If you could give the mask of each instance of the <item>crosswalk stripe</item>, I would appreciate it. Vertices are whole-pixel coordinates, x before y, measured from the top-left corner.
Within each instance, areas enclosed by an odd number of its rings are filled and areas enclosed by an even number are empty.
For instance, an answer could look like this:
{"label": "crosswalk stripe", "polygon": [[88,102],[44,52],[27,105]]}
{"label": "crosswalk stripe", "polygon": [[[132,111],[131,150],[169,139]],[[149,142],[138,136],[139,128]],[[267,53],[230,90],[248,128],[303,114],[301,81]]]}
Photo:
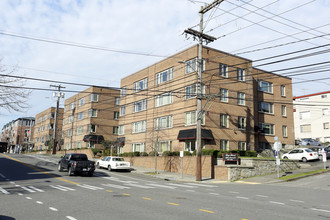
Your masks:
{"label": "crosswalk stripe", "polygon": [[26,187],[20,187],[23,189],[27,191],[32,193],[35,192],[37,192],[33,190]]}
{"label": "crosswalk stripe", "polygon": [[218,186],[209,185],[194,183],[184,183],[187,185],[199,186],[213,188]]}
{"label": "crosswalk stripe", "polygon": [[192,186],[179,184],[169,183],[168,185],[178,186],[179,187],[192,188],[198,188],[196,186]]}
{"label": "crosswalk stripe", "polygon": [[33,186],[27,186],[31,189],[39,192],[45,192],[45,191],[37,188]]}
{"label": "crosswalk stripe", "polygon": [[0,191],[5,194],[11,194],[9,192],[4,189],[0,187]]}
{"label": "crosswalk stripe", "polygon": [[63,191],[68,191],[68,190],[61,187],[57,186],[50,185],[50,187]]}
{"label": "crosswalk stripe", "polygon": [[125,189],[130,189],[131,187],[124,186],[111,184],[101,184],[104,186],[113,187],[111,188]]}
{"label": "crosswalk stripe", "polygon": [[139,182],[133,181],[131,181],[121,180],[115,177],[104,177],[102,178],[106,179],[118,182],[125,183],[137,183]]}
{"label": "crosswalk stripe", "polygon": [[126,184],[124,185],[132,186],[140,188],[149,189],[155,188],[156,187],[141,185],[136,184],[128,183],[130,184]]}
{"label": "crosswalk stripe", "polygon": [[151,185],[152,186],[165,188],[174,189],[178,187],[164,185],[156,184],[148,184],[146,185]]}
{"label": "crosswalk stripe", "polygon": [[83,185],[78,185],[78,186],[89,189],[94,190],[102,190],[103,188],[98,187],[85,184]]}
{"label": "crosswalk stripe", "polygon": [[74,191],[76,190],[68,187],[67,187],[59,185],[56,186],[58,187],[62,187],[60,188],[64,189],[72,191]]}

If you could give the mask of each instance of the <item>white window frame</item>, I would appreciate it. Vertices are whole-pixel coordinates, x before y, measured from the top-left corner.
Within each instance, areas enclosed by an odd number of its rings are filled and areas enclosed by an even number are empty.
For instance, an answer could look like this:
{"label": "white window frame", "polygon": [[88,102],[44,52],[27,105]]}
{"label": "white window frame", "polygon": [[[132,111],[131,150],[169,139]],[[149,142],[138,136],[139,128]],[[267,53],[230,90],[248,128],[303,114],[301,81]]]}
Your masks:
{"label": "white window frame", "polygon": [[145,152],[145,143],[133,143],[132,142],[131,147],[132,152]]}
{"label": "white window frame", "polygon": [[239,141],[238,144],[238,150],[245,151],[246,151],[247,145],[248,144],[244,141]]}
{"label": "white window frame", "polygon": [[[172,141],[170,140],[161,140],[163,141],[159,141],[155,143],[156,145],[157,152],[161,153],[165,151],[171,151],[172,145]],[[165,144],[164,145],[164,146],[161,145]]]}
{"label": "white window frame", "polygon": [[258,109],[260,113],[270,114],[274,114],[274,104],[270,102],[259,102],[259,106],[258,108],[260,109]]}
{"label": "white window frame", "polygon": [[282,127],[282,136],[284,137],[288,137],[287,128],[286,124],[285,126],[284,124]]}
{"label": "white window frame", "polygon": [[155,107],[158,107],[171,104],[173,103],[173,97],[172,92],[168,92],[170,93],[164,93],[160,95],[157,95],[155,98]]}
{"label": "white window frame", "polygon": [[[194,58],[185,62],[186,64],[186,74],[189,74],[193,72],[198,72],[198,58]],[[202,72],[206,71],[205,70],[205,61],[203,58],[202,63]]]}
{"label": "white window frame", "polygon": [[282,105],[281,108],[281,112],[283,117],[286,117],[287,116],[287,112],[286,105]]}
{"label": "white window frame", "polygon": [[79,112],[77,115],[77,121],[83,120],[84,118],[84,112]]}
{"label": "white window frame", "polygon": [[119,127],[118,126],[114,126],[113,129],[113,134],[118,135],[119,131]]}
{"label": "white window frame", "polygon": [[90,97],[90,102],[98,102],[99,96],[97,93],[94,93],[90,94],[89,99]]}
{"label": "white window frame", "polygon": [[114,120],[119,120],[120,112],[114,111]]}
{"label": "white window frame", "polygon": [[245,106],[245,93],[239,92],[237,94],[237,104],[240,105]]}
{"label": "white window frame", "polygon": [[275,135],[275,126],[274,124],[266,123],[259,123],[259,126],[262,131],[264,131],[264,129],[269,129],[269,133],[262,132],[262,134],[267,135]]}
{"label": "white window frame", "polygon": [[323,108],[322,111],[322,115],[325,116],[325,115],[329,115],[329,109],[327,108]]}
{"label": "white window frame", "polygon": [[83,106],[85,103],[85,97],[84,97],[78,100],[78,106]]}
{"label": "white window frame", "polygon": [[170,68],[156,74],[156,83],[157,85],[171,80],[173,79],[173,75],[174,69],[173,67]]}
{"label": "white window frame", "polygon": [[91,117],[89,118],[93,117],[97,117],[98,113],[98,110],[96,109],[89,109],[88,112],[88,117]]}
{"label": "white window frame", "polygon": [[75,109],[75,103],[73,102],[69,104],[69,110],[71,110]]}
{"label": "white window frame", "polygon": [[229,128],[229,115],[227,114],[220,114],[220,127],[223,128]]}
{"label": "white window frame", "polygon": [[144,121],[133,122],[132,125],[132,134],[141,133],[146,132],[146,120],[142,120]]}
{"label": "white window frame", "polygon": [[238,116],[238,129],[241,130],[246,130],[246,124],[247,118],[242,116]]}
{"label": "white window frame", "polygon": [[258,91],[269,93],[271,93],[272,95],[273,91],[273,83],[265,81],[259,80],[258,83]]}
{"label": "white window frame", "polygon": [[[142,99],[144,100],[141,100],[134,102],[133,107],[133,113],[135,113],[147,110],[147,99]],[[141,109],[138,108],[142,107],[141,108]]]}
{"label": "white window frame", "polygon": [[126,113],[126,107],[127,106],[123,105],[121,106],[120,107],[120,111],[119,115],[122,116],[124,116]]}
{"label": "white window frame", "polygon": [[[190,85],[186,87],[185,88],[185,99],[188,100],[186,99],[196,98],[197,94],[197,88],[198,84],[193,84],[191,85]],[[205,85],[202,84],[201,91],[201,95],[204,95],[205,93]]]}
{"label": "white window frame", "polygon": [[[197,115],[196,111],[192,111],[188,112],[185,112],[185,126],[187,126],[196,125],[197,123]],[[204,125],[205,123],[205,114],[204,112],[202,116],[202,120],[201,124]]]}
{"label": "white window frame", "polygon": [[120,91],[120,95],[121,97],[125,97],[127,94],[127,87],[125,86],[126,87],[122,87]]}
{"label": "white window frame", "polygon": [[221,63],[219,65],[219,75],[223,77],[228,78],[228,65]]}
{"label": "white window frame", "polygon": [[324,122],[323,124],[323,128],[324,130],[328,130],[329,128],[329,122]]}
{"label": "white window frame", "polygon": [[303,133],[310,133],[311,131],[311,124],[302,124],[304,125],[300,125],[300,132]]}
{"label": "white window frame", "polygon": [[94,124],[88,124],[87,127],[87,132],[90,133],[96,133],[96,127],[98,127]]}
{"label": "white window frame", "polygon": [[244,82],[245,80],[245,70],[240,68],[237,68],[237,80],[241,82]]}
{"label": "white window frame", "polygon": [[116,105],[120,105],[120,98],[119,97],[115,97],[114,100],[114,104]]}
{"label": "white window frame", "polygon": [[67,136],[69,137],[73,136],[73,130],[72,129],[68,129],[67,132]]}
{"label": "white window frame", "polygon": [[148,88],[148,78],[144,78],[144,79],[138,81],[134,83],[134,91],[137,92]]}
{"label": "white window frame", "polygon": [[167,115],[169,116],[165,116],[159,117],[154,119],[155,129],[156,130],[161,130],[171,128],[173,127],[173,116],[171,115]]}
{"label": "white window frame", "polygon": [[125,133],[125,125],[119,125],[118,128],[118,135],[124,135]]}
{"label": "white window frame", "polygon": [[282,97],[286,97],[286,93],[285,86],[283,85],[281,85],[280,89],[281,87],[281,95]]}
{"label": "white window frame", "polygon": [[223,102],[228,103],[229,90],[228,89],[220,88],[220,101]]}
{"label": "white window frame", "polygon": [[229,141],[224,139],[221,139],[220,142],[220,150],[228,151],[229,149]]}
{"label": "white window frame", "polygon": [[74,121],[74,117],[75,116],[71,115],[69,116],[68,117],[68,123],[73,123]]}
{"label": "white window frame", "polygon": [[83,134],[83,126],[79,126],[78,128],[77,126],[76,135],[80,135]]}

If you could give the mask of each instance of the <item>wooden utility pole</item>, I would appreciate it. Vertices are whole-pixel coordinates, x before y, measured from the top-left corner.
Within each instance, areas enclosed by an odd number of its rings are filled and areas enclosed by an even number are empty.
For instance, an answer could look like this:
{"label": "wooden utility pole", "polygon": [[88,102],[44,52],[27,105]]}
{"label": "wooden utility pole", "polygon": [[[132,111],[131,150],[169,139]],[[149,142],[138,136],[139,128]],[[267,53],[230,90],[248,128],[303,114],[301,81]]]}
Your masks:
{"label": "wooden utility pole", "polygon": [[189,28],[183,32],[190,35],[192,35],[197,38],[199,42],[198,55],[198,59],[197,64],[198,62],[197,77],[197,96],[196,94],[197,102],[197,109],[196,114],[197,114],[196,137],[196,143],[197,147],[196,152],[196,181],[202,181],[202,177],[201,148],[202,150],[201,141],[201,125],[203,116],[202,105],[202,96],[201,92],[202,82],[202,68],[203,60],[202,56],[203,40],[207,43],[212,42],[217,39],[209,35],[203,33],[203,15],[210,10],[220,4],[223,0],[216,0],[204,8],[202,6],[200,12],[200,30],[198,31]]}

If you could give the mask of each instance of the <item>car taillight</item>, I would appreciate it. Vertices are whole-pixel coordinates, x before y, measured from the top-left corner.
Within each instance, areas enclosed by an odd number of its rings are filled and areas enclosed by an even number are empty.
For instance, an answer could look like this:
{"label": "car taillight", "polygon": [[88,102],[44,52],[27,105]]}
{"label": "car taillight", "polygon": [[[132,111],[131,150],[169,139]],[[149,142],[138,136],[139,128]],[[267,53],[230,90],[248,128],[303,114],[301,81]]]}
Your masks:
{"label": "car taillight", "polygon": [[311,154],[310,152],[310,156],[313,156],[312,152]]}
{"label": "car taillight", "polygon": [[73,166],[76,167],[77,163],[75,162],[74,161]]}

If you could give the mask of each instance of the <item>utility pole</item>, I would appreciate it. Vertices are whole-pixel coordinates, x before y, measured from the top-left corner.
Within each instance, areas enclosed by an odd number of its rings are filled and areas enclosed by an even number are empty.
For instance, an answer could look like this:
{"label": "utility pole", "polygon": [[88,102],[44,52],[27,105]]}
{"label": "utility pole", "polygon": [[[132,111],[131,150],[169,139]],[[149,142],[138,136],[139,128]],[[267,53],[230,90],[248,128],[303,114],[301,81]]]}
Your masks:
{"label": "utility pole", "polygon": [[203,33],[203,15],[210,10],[220,4],[223,0],[216,0],[204,8],[202,6],[200,12],[199,10],[200,16],[200,30],[198,31],[191,29],[190,28],[184,31],[184,33],[192,35],[197,38],[199,42],[198,53],[198,59],[197,64],[198,62],[197,77],[197,96],[196,94],[197,102],[197,109],[196,113],[197,117],[196,134],[196,143],[197,147],[196,152],[196,181],[202,181],[202,168],[201,151],[202,147],[201,138],[201,127],[203,115],[202,108],[202,88],[201,90],[202,84],[202,69],[203,59],[202,55],[203,43],[204,40],[207,43],[212,42],[217,39],[209,35]]}
{"label": "utility pole", "polygon": [[56,89],[58,90],[57,95],[55,91],[53,94],[53,97],[57,97],[57,101],[55,115],[54,131],[53,134],[53,145],[52,154],[56,154],[56,147],[58,142],[57,141],[57,130],[58,124],[59,106],[60,98],[64,98],[64,93],[61,93],[61,88],[66,88],[60,85],[50,85],[50,87],[58,88]]}

